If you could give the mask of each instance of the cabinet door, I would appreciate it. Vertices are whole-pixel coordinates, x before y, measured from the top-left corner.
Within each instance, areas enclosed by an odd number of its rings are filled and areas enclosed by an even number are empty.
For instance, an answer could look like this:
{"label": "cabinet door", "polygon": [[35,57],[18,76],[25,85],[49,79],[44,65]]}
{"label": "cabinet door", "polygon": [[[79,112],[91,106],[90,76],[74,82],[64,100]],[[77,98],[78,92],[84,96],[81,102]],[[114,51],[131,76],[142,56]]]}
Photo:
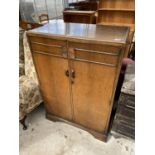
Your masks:
{"label": "cabinet door", "polygon": [[114,54],[109,53],[104,55],[101,51],[95,52],[88,49],[90,47],[89,45],[87,49],[80,49],[84,46],[79,47],[81,45],[77,46],[79,50],[77,48],[76,52],[74,47],[72,43],[71,47],[69,51],[71,65],[71,69],[74,74],[72,75],[74,75],[72,79],[74,81],[72,85],[72,92],[74,111],[74,121],[77,123],[86,127],[94,130],[98,132],[105,132],[106,128],[108,124],[109,117],[111,113],[111,103],[114,86],[115,81],[116,77],[116,73],[118,60],[118,56],[117,53],[112,53]]}
{"label": "cabinet door", "polygon": [[42,93],[44,98],[45,103],[47,112],[49,113],[65,119],[71,120],[72,119],[72,115],[70,101],[70,86],[69,79],[65,74],[65,73],[68,68],[68,60],[66,59],[54,57],[43,53],[42,54],[40,53],[33,52],[33,55],[35,64],[39,79]]}

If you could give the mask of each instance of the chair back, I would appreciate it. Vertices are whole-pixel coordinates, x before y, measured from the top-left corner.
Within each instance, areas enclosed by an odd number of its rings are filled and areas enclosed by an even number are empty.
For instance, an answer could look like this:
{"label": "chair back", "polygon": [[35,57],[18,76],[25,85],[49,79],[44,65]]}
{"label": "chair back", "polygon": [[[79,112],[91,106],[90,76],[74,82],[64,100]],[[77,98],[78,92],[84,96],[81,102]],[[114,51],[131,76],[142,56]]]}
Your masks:
{"label": "chair back", "polygon": [[25,30],[23,37],[24,50],[24,54],[25,68],[25,74],[29,79],[34,80],[38,85],[38,80],[36,72],[34,65],[32,56],[28,42],[27,35],[26,36],[26,32]]}
{"label": "chair back", "polygon": [[48,22],[49,19],[48,14],[42,14],[39,16],[39,19],[40,23],[44,23],[43,24],[47,22]]}

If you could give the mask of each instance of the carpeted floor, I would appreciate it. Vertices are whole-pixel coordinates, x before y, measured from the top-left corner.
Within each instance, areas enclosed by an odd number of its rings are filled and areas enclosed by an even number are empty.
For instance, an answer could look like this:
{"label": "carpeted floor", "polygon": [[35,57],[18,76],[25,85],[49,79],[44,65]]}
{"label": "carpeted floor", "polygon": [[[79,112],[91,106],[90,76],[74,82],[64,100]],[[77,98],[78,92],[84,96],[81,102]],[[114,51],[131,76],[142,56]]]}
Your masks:
{"label": "carpeted floor", "polygon": [[115,138],[114,136],[110,136],[110,138],[107,143],[105,143],[96,139],[90,134],[87,132],[80,129],[61,122],[54,122],[50,121],[45,118],[45,113],[43,105],[41,105],[35,110],[30,114],[29,114],[26,122],[30,125],[29,126],[27,130],[23,130],[21,124],[20,124],[19,128],[20,136],[19,134],[20,146],[20,155],[134,155],[134,141],[124,138]]}

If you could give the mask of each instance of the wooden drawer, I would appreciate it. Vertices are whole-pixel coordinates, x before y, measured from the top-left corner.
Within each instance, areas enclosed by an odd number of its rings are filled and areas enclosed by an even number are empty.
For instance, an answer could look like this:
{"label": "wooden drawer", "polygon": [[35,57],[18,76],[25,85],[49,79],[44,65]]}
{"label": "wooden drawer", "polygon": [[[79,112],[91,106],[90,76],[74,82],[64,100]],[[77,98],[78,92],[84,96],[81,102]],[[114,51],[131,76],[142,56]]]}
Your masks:
{"label": "wooden drawer", "polygon": [[66,46],[66,41],[62,40],[59,40],[47,38],[43,36],[43,37],[36,36],[38,37],[34,36],[29,36],[29,38],[31,42],[35,42],[42,43],[50,45],[55,45]]}
{"label": "wooden drawer", "polygon": [[30,37],[30,42],[32,51],[35,52],[39,52],[37,53],[41,52],[50,54],[54,56],[66,57],[67,59],[67,53],[66,42],[64,41],[51,39],[39,37]]}
{"label": "wooden drawer", "polygon": [[76,60],[89,62],[93,63],[102,64],[104,65],[116,67],[119,60],[119,57],[121,48],[119,47],[103,45],[93,44],[89,44],[80,43],[70,42],[69,45],[69,58]]}
{"label": "wooden drawer", "polygon": [[65,22],[74,23],[81,23],[94,24],[95,19],[94,21],[93,18],[92,16],[91,18],[92,14],[91,16],[83,15],[77,15],[73,14],[75,15],[69,14],[71,15],[67,14],[65,15],[64,13],[64,17],[63,17]]}

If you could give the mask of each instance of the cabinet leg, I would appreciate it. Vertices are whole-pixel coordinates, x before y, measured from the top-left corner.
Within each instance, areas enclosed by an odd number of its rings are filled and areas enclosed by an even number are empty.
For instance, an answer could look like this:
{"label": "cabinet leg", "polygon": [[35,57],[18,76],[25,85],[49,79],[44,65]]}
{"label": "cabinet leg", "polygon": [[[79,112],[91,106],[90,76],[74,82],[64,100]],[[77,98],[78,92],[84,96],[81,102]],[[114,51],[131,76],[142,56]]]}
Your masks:
{"label": "cabinet leg", "polygon": [[20,122],[23,126],[23,130],[27,130],[27,125],[26,127],[25,121],[27,116],[26,116],[21,120],[20,121]]}

